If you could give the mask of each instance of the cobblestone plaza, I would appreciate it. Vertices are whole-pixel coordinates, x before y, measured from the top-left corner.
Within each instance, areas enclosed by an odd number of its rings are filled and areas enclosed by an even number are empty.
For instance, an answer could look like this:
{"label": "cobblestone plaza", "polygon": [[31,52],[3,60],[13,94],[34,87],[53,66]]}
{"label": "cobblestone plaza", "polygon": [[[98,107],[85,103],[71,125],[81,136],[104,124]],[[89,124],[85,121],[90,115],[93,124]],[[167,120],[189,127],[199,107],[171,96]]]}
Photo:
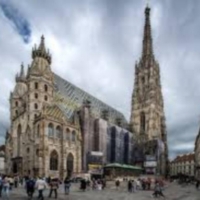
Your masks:
{"label": "cobblestone plaza", "polygon": [[[69,200],[122,200],[120,199],[126,200],[130,200],[135,199],[140,200],[155,199],[151,197],[151,195],[153,191],[138,191],[135,193],[128,193],[127,190],[126,183],[121,184],[120,190],[116,190],[116,189],[113,182],[112,183],[108,183],[108,187],[103,191],[89,190],[85,192],[80,191],[79,188],[79,184],[73,184],[71,190],[72,188],[71,194],[67,196],[65,195],[64,194],[63,186],[61,185],[59,189],[58,200],[62,200],[66,199]],[[200,191],[196,190],[196,189],[194,185],[183,186],[179,185],[176,183],[171,183],[166,185],[164,192],[165,195],[167,200],[198,200],[200,199],[199,195]],[[23,187],[21,187],[17,189],[14,189],[11,193],[10,199],[13,200],[23,200],[27,199],[27,196],[25,191]],[[49,190],[47,189],[44,194],[45,198],[46,199],[51,199],[49,198],[48,198],[48,194]],[[34,197],[33,199],[37,199],[37,192],[35,192]],[[52,199],[54,199],[54,197],[51,198]]]}

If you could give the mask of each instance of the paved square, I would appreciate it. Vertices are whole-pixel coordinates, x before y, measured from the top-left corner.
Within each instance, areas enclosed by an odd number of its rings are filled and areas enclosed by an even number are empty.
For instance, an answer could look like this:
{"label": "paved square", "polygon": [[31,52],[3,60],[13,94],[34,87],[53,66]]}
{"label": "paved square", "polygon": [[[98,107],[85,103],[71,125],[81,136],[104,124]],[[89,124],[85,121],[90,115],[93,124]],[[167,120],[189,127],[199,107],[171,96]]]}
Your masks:
{"label": "paved square", "polygon": [[[126,183],[121,184],[120,190],[116,190],[114,183],[108,183],[108,184],[107,188],[103,191],[89,190],[85,192],[80,191],[79,188],[79,184],[73,184],[72,186],[70,195],[64,195],[64,190],[62,185],[60,186],[58,194],[58,200],[112,200],[142,200],[155,199],[151,197],[151,195],[153,191],[138,191],[135,193],[129,193],[127,192]],[[165,188],[164,193],[166,196],[166,200],[200,200],[200,189],[198,192],[196,189],[194,185],[185,186],[181,186],[175,183],[171,183]],[[17,189],[14,189],[11,191],[10,200],[23,200],[28,199],[25,189],[21,187]],[[45,199],[49,199],[48,196],[49,190],[47,189],[44,193]],[[32,199],[37,199],[37,192],[34,193],[34,198]],[[54,200],[54,197],[50,198]]]}

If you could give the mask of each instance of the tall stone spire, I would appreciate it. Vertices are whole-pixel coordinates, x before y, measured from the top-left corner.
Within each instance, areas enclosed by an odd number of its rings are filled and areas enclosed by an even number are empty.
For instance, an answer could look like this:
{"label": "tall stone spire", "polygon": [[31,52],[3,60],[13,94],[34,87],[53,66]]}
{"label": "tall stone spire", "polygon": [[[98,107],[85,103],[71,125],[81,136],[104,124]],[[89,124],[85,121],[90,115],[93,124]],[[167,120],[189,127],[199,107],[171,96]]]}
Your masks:
{"label": "tall stone spire", "polygon": [[22,62],[21,67],[21,69],[19,74],[16,75],[16,82],[25,82],[26,80],[25,72],[24,71],[24,66]]}
{"label": "tall stone spire", "polygon": [[153,57],[153,48],[151,32],[150,14],[150,9],[148,5],[147,6],[145,9],[145,22],[144,29],[143,42],[142,57],[143,59],[151,57]]}
{"label": "tall stone spire", "polygon": [[39,46],[38,48],[35,46],[32,51],[32,57],[33,59],[37,57],[41,57],[47,60],[50,65],[51,63],[51,56],[49,52],[50,51],[47,51],[45,47],[45,43],[44,41],[45,39],[43,35],[41,37],[41,41]]}

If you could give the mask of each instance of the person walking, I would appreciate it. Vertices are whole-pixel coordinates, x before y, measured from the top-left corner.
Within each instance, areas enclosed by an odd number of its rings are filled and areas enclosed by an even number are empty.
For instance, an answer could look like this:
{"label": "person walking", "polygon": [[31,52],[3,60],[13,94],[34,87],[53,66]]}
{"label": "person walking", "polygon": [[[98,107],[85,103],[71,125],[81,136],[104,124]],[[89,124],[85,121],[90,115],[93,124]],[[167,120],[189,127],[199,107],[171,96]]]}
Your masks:
{"label": "person walking", "polygon": [[118,180],[117,179],[115,183],[116,187],[117,191],[120,185],[120,181]]}
{"label": "person walking", "polygon": [[154,192],[152,195],[152,196],[157,198],[158,197],[160,196],[164,198],[165,200],[165,195],[163,194],[162,189],[159,183],[160,182],[156,182]]}
{"label": "person walking", "polygon": [[30,199],[32,199],[35,187],[35,182],[33,178],[28,178],[26,182],[26,188],[27,194]]}
{"label": "person walking", "polygon": [[49,197],[50,199],[53,192],[54,192],[55,196],[56,199],[57,197],[57,191],[59,187],[59,180],[57,178],[53,178],[50,183],[49,186],[50,184],[50,190]]}
{"label": "person walking", "polygon": [[132,192],[132,181],[130,179],[128,182],[128,192]]}
{"label": "person walking", "polygon": [[4,199],[9,199],[10,191],[10,185],[9,178],[8,177],[4,177],[3,182],[3,195]]}
{"label": "person walking", "polygon": [[64,181],[64,184],[65,194],[68,195],[70,191],[71,181],[69,177],[66,177]]}
{"label": "person walking", "polygon": [[39,178],[36,182],[35,187],[38,191],[38,199],[43,200],[44,200],[43,192],[45,188],[46,190],[47,186],[47,185],[45,181],[40,177]]}

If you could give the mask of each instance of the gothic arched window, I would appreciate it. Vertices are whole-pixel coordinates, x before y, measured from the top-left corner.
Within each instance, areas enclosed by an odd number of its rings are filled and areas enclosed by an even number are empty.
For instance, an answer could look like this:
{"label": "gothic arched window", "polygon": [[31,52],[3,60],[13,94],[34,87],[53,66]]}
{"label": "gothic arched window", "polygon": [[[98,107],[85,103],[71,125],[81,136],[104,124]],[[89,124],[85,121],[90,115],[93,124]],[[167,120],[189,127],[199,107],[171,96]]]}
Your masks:
{"label": "gothic arched window", "polygon": [[74,165],[74,155],[73,157],[72,153],[69,153],[67,157],[67,175],[70,177],[73,171]]}
{"label": "gothic arched window", "polygon": [[111,134],[110,143],[111,147],[110,152],[111,150],[110,154],[111,152],[111,162],[115,162],[116,156],[116,130],[114,126],[111,130]]}
{"label": "gothic arched window", "polygon": [[44,100],[47,101],[48,101],[48,97],[49,96],[45,95]]}
{"label": "gothic arched window", "polygon": [[40,125],[38,125],[37,128],[37,137],[41,136],[40,135]]}
{"label": "gothic arched window", "polygon": [[35,89],[38,89],[38,84],[39,83],[35,82]]}
{"label": "gothic arched window", "polygon": [[22,133],[21,129],[21,125],[19,123],[17,130],[17,155],[20,156],[21,146],[21,133]]}
{"label": "gothic arched window", "polygon": [[38,106],[36,102],[34,105],[35,110],[36,109],[38,109]]}
{"label": "gothic arched window", "polygon": [[72,142],[75,142],[76,140],[76,132],[74,131],[72,131]]}
{"label": "gothic arched window", "polygon": [[48,135],[49,137],[53,137],[54,135],[54,127],[52,123],[51,122],[48,126]]}
{"label": "gothic arched window", "polygon": [[125,164],[128,164],[129,162],[129,135],[127,132],[124,137],[124,157],[123,155],[124,160],[123,160]]}
{"label": "gothic arched window", "polygon": [[38,100],[38,94],[36,92],[34,95],[36,100],[37,98]]}
{"label": "gothic arched window", "polygon": [[66,134],[66,140],[70,141],[70,131],[67,127]]}
{"label": "gothic arched window", "polygon": [[58,153],[54,150],[53,150],[50,155],[50,170],[58,170]]}
{"label": "gothic arched window", "polygon": [[16,101],[15,104],[16,107],[18,107],[18,101]]}
{"label": "gothic arched window", "polygon": [[56,129],[56,136],[57,138],[61,138],[61,130],[60,126],[57,126]]}
{"label": "gothic arched window", "polygon": [[146,124],[145,113],[143,112],[141,112],[140,117],[140,131],[144,133],[146,128]]}
{"label": "gothic arched window", "polygon": [[45,83],[44,87],[44,91],[47,92],[48,91],[48,87]]}

